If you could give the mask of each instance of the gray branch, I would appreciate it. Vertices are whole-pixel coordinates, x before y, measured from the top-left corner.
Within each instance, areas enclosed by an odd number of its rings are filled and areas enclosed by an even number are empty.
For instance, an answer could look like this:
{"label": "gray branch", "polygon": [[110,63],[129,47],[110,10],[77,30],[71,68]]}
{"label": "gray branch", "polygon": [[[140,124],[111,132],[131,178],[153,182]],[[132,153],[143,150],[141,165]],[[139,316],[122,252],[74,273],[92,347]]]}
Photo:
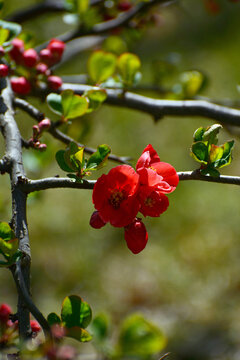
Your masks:
{"label": "gray branch", "polygon": [[[152,116],[156,120],[163,118],[165,116],[192,116],[198,116],[215,120],[224,125],[224,124],[240,126],[240,110],[220,105],[215,104],[211,102],[203,100],[169,100],[155,99],[130,92],[123,93],[123,90],[113,89],[106,89],[107,95],[108,95],[105,103],[120,107],[124,107],[144,112]],[[91,86],[66,83],[62,85],[62,90],[71,89],[77,94],[81,94],[93,88]]]}

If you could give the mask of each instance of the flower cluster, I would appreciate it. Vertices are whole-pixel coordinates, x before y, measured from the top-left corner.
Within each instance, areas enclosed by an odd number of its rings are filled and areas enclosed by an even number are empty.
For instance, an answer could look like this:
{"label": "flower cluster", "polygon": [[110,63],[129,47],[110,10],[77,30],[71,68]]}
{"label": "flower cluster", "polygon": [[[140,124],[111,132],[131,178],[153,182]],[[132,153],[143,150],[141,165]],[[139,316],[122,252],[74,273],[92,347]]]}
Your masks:
{"label": "flower cluster", "polygon": [[[18,320],[15,321],[11,320],[12,310],[11,308],[8,304],[4,303],[0,305],[0,348],[4,348],[13,345],[16,340],[18,337]],[[37,321],[35,320],[30,320],[30,324],[32,332],[32,337],[36,337],[39,332],[40,332],[41,328]]]}
{"label": "flower cluster", "polygon": [[98,229],[102,227],[108,222],[115,227],[123,227],[125,231],[125,238],[128,247],[134,254],[138,253],[144,249],[148,240],[148,235],[145,227],[141,219],[136,217],[139,211],[143,216],[159,217],[168,208],[169,202],[168,197],[165,195],[173,192],[178,184],[179,179],[175,169],[169,163],[161,162],[157,153],[150,143],[144,150],[137,162],[136,167],[136,172],[130,165],[120,165],[110,170],[107,175],[102,175],[97,181],[94,187],[92,200],[96,210],[92,215],[90,222],[91,226]]}
{"label": "flower cluster", "polygon": [[[7,59],[10,63],[10,70],[8,65],[4,64],[0,64],[0,77],[4,77],[9,74],[11,68],[11,74],[15,74],[11,79],[11,85],[14,92],[21,95],[26,95],[30,93],[33,88],[40,86],[41,83],[46,83],[50,89],[57,90],[61,87],[62,81],[60,77],[53,75],[50,68],[61,60],[65,47],[65,43],[57,39],[52,39],[44,50],[43,48],[38,54],[35,49],[31,48],[25,49],[25,45],[23,39],[16,38],[11,42],[12,48],[8,53],[9,57]],[[0,45],[0,57],[5,56],[5,50]]]}

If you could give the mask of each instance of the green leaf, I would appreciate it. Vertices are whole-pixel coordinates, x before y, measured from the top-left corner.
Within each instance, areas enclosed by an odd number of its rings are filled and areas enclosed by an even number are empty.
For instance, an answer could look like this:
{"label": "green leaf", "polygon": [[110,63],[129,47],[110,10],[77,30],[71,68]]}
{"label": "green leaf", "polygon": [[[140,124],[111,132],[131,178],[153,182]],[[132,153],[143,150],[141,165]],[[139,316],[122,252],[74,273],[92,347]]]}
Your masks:
{"label": "green leaf", "polygon": [[120,334],[119,339],[119,348],[120,354],[130,356],[136,356],[145,357],[150,356],[159,352],[165,347],[166,343],[166,339],[160,329],[150,322],[144,319],[142,315],[134,314],[127,318],[123,323]]}
{"label": "green leaf", "polygon": [[70,172],[75,172],[75,169],[73,169],[69,166],[68,165],[65,160],[65,152],[64,150],[60,150],[56,153],[55,158],[56,156],[56,160],[59,166],[63,171]]}
{"label": "green leaf", "polygon": [[202,141],[204,132],[205,132],[205,129],[202,127],[198,128],[194,133],[193,138],[194,142],[201,141]]}
{"label": "green leaf", "polygon": [[123,81],[126,85],[132,85],[134,82],[136,74],[138,73],[141,66],[140,58],[136,55],[131,53],[123,53],[118,59],[117,65],[120,73],[122,77]]}
{"label": "green leaf", "polygon": [[107,94],[105,90],[103,89],[94,89],[89,91],[84,94],[89,100],[89,106],[87,111],[88,113],[98,109],[101,105],[106,99],[107,98]]}
{"label": "green leaf", "polygon": [[86,328],[90,322],[92,318],[92,312],[90,307],[88,303],[84,302],[82,298],[76,295],[72,295],[65,298],[62,304],[61,315],[61,317],[62,321],[67,328],[71,328],[76,326],[82,328]]}
{"label": "green leaf", "polygon": [[81,342],[87,342],[91,340],[92,338],[92,336],[84,329],[78,326],[74,326],[70,328],[66,328],[66,334],[65,336],[76,339],[77,340]]}
{"label": "green leaf", "polygon": [[126,44],[122,38],[118,36],[110,36],[104,41],[103,45],[103,49],[108,52],[115,53],[113,54],[119,55],[127,51],[127,47]]}
{"label": "green leaf", "polygon": [[9,36],[9,32],[10,33],[8,29],[0,28],[0,45],[3,45],[5,43]]}
{"label": "green leaf", "polygon": [[63,115],[65,119],[70,119],[82,116],[83,115],[87,112],[88,106],[88,101],[84,96],[76,95],[73,90],[67,89],[69,90],[64,90],[61,94],[61,100],[63,111]]}
{"label": "green leaf", "polygon": [[109,331],[109,317],[105,314],[104,313],[96,316],[93,320],[91,324],[91,330],[93,333],[94,340],[97,341],[101,342],[107,338]]}
{"label": "green leaf", "polygon": [[191,150],[192,150],[191,156],[197,161],[204,164],[207,164],[208,160],[208,146],[202,142],[201,141],[197,141],[199,142],[193,143]]}
{"label": "green leaf", "polygon": [[206,128],[203,135],[202,139],[203,141],[207,141],[211,144],[216,144],[217,142],[217,136],[221,128],[223,127],[219,124],[215,124],[211,126]]}
{"label": "green leaf", "polygon": [[108,145],[104,144],[100,145],[99,145],[96,152],[90,156],[90,157],[87,162],[86,169],[89,170],[98,169],[102,166],[103,166],[107,158],[111,151],[111,149]]}
{"label": "green leaf", "polygon": [[4,42],[4,46],[5,46],[9,45],[12,40],[19,35],[22,29],[20,25],[16,23],[12,22],[8,22],[6,21],[0,20],[0,28],[5,29],[7,29],[9,32],[9,34],[7,38]]}
{"label": "green leaf", "polygon": [[205,80],[203,74],[198,71],[188,71],[181,74],[180,79],[185,97],[192,97],[196,95],[201,89],[203,87],[204,81]]}
{"label": "green leaf", "polygon": [[219,177],[220,175],[219,171],[218,170],[213,168],[212,165],[211,163],[211,165],[206,167],[206,168],[200,170],[201,174],[204,175],[209,175],[215,177]]}
{"label": "green leaf", "polygon": [[50,326],[54,325],[55,324],[61,324],[61,320],[59,316],[55,313],[53,312],[49,314],[47,318],[47,320]]}
{"label": "green leaf", "polygon": [[232,151],[234,144],[234,140],[224,143],[220,148],[223,149],[220,151],[221,155],[221,157],[218,155],[217,159],[214,162],[214,167],[216,168],[220,168],[226,166],[230,164],[232,160]]}
{"label": "green leaf", "polygon": [[70,168],[75,171],[80,172],[82,167],[84,163],[84,156],[83,158],[84,151],[84,147],[78,147],[78,146],[75,142],[71,142],[66,150],[65,149],[64,156],[64,160],[65,162],[69,167]]}
{"label": "green leaf", "polygon": [[89,0],[76,0],[77,2],[77,7],[78,11],[76,11],[80,14],[82,14],[86,12],[89,6]]}
{"label": "green leaf", "polygon": [[114,74],[116,67],[117,59],[115,55],[114,54],[102,51],[95,51],[90,57],[88,63],[88,71],[90,76],[94,83],[100,83],[106,80]]}
{"label": "green leaf", "polygon": [[0,238],[1,238],[7,241],[15,238],[15,235],[13,231],[9,225],[8,223],[4,222],[0,222]]}
{"label": "green leaf", "polygon": [[50,109],[55,113],[62,116],[63,115],[63,111],[62,100],[61,95],[55,93],[51,93],[47,96],[46,101],[47,99],[47,103]]}

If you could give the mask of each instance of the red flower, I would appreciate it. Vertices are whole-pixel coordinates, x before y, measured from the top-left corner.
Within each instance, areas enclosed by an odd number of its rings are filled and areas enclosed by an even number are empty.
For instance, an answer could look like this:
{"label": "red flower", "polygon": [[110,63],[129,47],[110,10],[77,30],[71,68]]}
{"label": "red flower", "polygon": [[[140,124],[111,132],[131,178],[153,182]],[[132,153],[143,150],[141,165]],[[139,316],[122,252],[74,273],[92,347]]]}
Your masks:
{"label": "red flower", "polygon": [[116,227],[122,227],[126,226],[132,222],[137,214],[140,206],[137,197],[136,197],[139,185],[139,176],[130,165],[120,165],[108,171],[110,172],[106,175],[102,175],[97,181],[93,190],[93,202],[101,218],[105,223],[109,222]]}
{"label": "red flower", "polygon": [[140,189],[139,197],[141,205],[140,211],[144,216],[159,217],[162,213],[166,211],[169,205],[169,201],[166,195],[162,194],[162,193],[155,190],[153,190],[149,187],[145,186],[141,186]]}
{"label": "red flower", "polygon": [[9,320],[9,316],[12,312],[12,311],[11,307],[7,304],[3,303],[2,305],[1,303],[0,310],[0,321],[5,323]]}
{"label": "red flower", "polygon": [[30,320],[30,324],[32,332],[38,333],[41,329],[40,325],[39,324],[36,320]]}
{"label": "red flower", "polygon": [[141,219],[136,218],[131,224],[126,227],[125,228],[125,232],[124,236],[127,243],[128,248],[135,254],[136,254],[142,251],[145,247],[147,243],[148,239],[148,234],[146,230],[145,226],[142,222]]}

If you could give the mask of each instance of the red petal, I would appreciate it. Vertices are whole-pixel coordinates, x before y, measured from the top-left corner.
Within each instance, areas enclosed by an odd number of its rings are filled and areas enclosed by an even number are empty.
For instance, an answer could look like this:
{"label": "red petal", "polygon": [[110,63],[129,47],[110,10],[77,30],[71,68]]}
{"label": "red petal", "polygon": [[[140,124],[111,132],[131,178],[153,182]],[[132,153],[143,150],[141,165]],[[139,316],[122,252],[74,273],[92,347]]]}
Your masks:
{"label": "red petal", "polygon": [[169,205],[169,201],[166,195],[162,194],[157,191],[154,191],[144,186],[140,188],[140,192],[139,197],[141,206],[140,211],[144,216],[159,217],[162,213],[166,211]]}
{"label": "red petal", "polygon": [[162,176],[159,176],[156,171],[153,170],[148,168],[142,168],[138,170],[138,173],[140,177],[140,183],[141,185],[145,185],[150,187],[154,187],[160,184],[163,179]]}
{"label": "red petal", "polygon": [[128,248],[135,254],[136,254],[142,251],[145,247],[147,243],[148,239],[148,234],[144,225],[141,220],[137,219],[136,220],[126,227],[124,236],[127,243]]}
{"label": "red petal", "polygon": [[137,162],[136,166],[136,170],[137,170],[143,167],[147,167],[151,166],[152,163],[155,163],[160,162],[160,159],[156,151],[152,146],[150,143],[143,151],[142,155],[140,157]]}
{"label": "red petal", "polygon": [[175,169],[173,166],[167,163],[163,162],[156,162],[158,163],[154,163],[150,166],[155,169],[158,174],[164,178],[162,179],[168,183],[168,184],[172,186],[172,191],[174,191],[179,182],[179,178]]}
{"label": "red petal", "polygon": [[98,229],[99,229],[106,225],[106,224],[102,219],[100,216],[98,211],[94,211],[90,219],[90,224],[93,228]]}

